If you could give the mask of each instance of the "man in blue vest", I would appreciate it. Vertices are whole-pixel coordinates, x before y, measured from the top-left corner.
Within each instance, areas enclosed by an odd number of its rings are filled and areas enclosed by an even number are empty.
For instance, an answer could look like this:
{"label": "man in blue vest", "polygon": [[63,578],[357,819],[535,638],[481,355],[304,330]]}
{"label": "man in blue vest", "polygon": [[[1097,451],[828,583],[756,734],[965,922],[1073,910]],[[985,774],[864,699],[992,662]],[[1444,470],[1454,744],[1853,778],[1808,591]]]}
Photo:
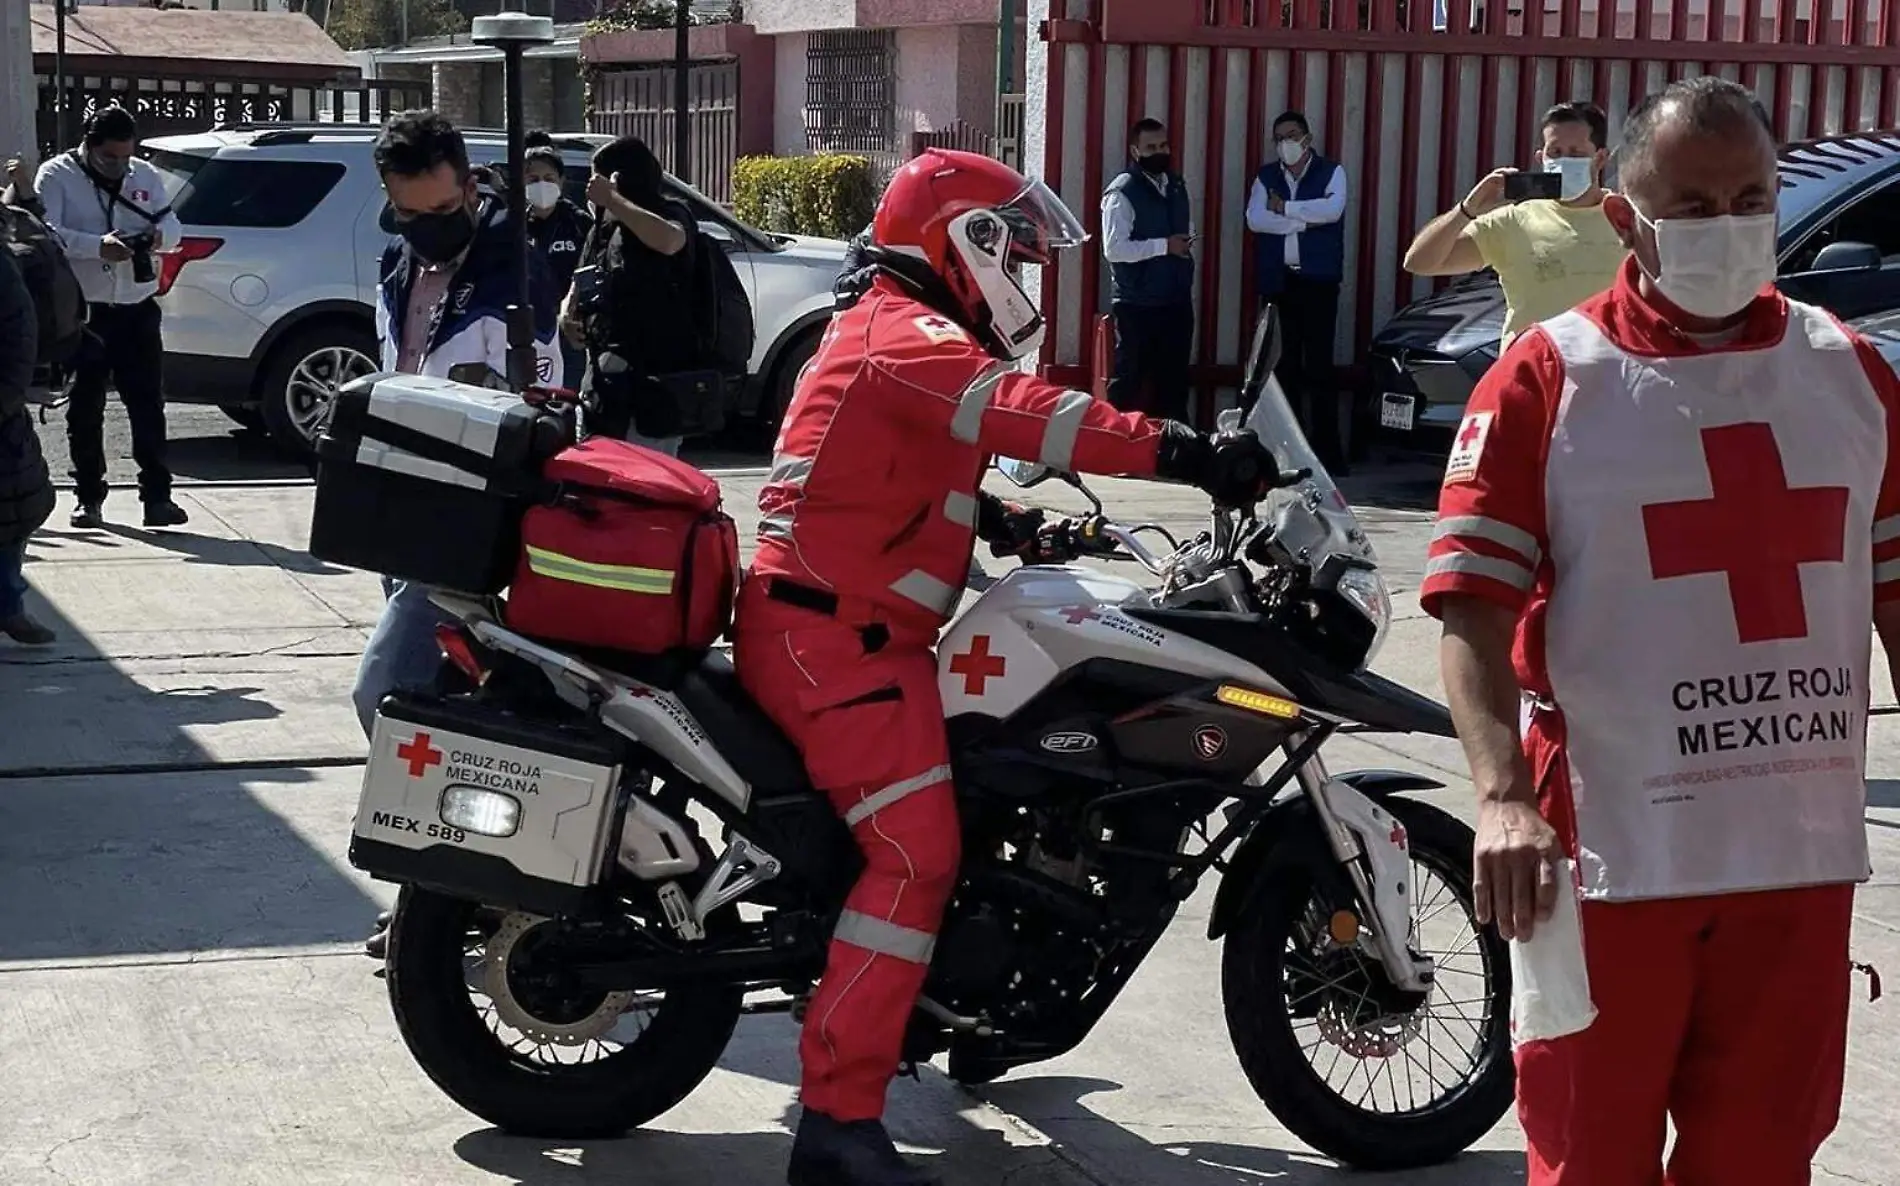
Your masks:
{"label": "man in blue vest", "polygon": [[1333,372],[1340,285],[1344,270],[1345,240],[1343,219],[1348,199],[1344,167],[1314,151],[1309,123],[1303,113],[1288,110],[1273,122],[1278,159],[1262,167],[1252,189],[1247,215],[1249,228],[1256,234],[1256,285],[1262,299],[1279,308],[1284,343],[1277,373],[1317,454],[1335,475],[1345,472],[1345,426],[1351,407],[1340,395]]}
{"label": "man in blue vest", "polygon": [[1174,172],[1166,127],[1154,119],[1142,119],[1131,129],[1129,167],[1108,186],[1103,198],[1103,251],[1111,266],[1113,311],[1117,337],[1116,363],[1108,394],[1115,407],[1183,421],[1188,420],[1189,371],[1194,333],[1192,215],[1184,178]]}

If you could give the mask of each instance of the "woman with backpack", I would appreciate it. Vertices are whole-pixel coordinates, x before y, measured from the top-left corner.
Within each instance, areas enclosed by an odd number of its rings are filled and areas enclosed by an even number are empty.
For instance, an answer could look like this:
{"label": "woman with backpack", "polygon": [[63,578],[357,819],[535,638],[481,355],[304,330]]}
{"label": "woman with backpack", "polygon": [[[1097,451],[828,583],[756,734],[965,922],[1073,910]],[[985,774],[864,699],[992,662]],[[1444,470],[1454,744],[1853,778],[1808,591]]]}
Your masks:
{"label": "woman with backpack", "polygon": [[57,635],[27,613],[24,599],[27,587],[22,571],[27,538],[52,514],[56,496],[33,423],[28,394],[38,354],[38,318],[32,299],[11,251],[0,249],[0,633],[23,645],[50,645]]}
{"label": "woman with backpack", "polygon": [[640,139],[626,136],[596,151],[587,197],[600,213],[562,312],[563,331],[570,341],[584,342],[590,365],[582,392],[587,431],[677,455],[684,433],[696,426],[668,378],[703,366],[698,304],[694,297],[694,252],[699,246],[692,213],[662,194],[662,165]]}

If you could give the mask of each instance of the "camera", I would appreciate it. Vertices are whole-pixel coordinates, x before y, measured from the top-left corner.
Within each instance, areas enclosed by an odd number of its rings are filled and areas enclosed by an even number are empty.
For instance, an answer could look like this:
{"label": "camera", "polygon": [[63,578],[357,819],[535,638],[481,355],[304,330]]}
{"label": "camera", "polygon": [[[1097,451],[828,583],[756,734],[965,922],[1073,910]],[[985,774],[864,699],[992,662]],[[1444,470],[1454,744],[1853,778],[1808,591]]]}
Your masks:
{"label": "camera", "polygon": [[141,284],[156,282],[157,274],[153,253],[157,238],[153,231],[139,233],[119,236],[120,240],[131,252],[130,262],[134,281]]}

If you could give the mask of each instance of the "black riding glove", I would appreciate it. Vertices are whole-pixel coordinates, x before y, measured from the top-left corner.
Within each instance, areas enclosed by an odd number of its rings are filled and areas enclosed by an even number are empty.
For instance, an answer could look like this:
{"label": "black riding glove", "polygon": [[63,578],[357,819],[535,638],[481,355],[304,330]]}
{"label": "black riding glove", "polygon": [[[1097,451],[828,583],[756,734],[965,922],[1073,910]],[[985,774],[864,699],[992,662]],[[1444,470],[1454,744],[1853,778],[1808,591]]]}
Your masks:
{"label": "black riding glove", "polygon": [[1212,437],[1177,422],[1166,422],[1157,458],[1157,475],[1186,482],[1205,490],[1219,506],[1250,508],[1283,480],[1275,458],[1250,429]]}
{"label": "black riding glove", "polygon": [[976,528],[978,538],[990,544],[992,555],[1033,557],[1038,550],[1038,540],[1045,522],[1044,510],[1006,501],[986,492],[978,495],[979,502]]}

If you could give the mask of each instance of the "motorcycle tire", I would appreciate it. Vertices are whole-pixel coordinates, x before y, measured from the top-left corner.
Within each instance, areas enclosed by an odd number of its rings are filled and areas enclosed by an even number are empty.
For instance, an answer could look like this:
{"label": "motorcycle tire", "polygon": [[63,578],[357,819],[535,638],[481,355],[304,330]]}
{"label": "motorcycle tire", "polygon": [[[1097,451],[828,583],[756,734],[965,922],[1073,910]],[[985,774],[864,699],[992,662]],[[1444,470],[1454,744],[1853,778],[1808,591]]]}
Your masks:
{"label": "motorcycle tire", "polygon": [[[1350,1168],[1365,1171],[1411,1170],[1450,1161],[1486,1135],[1513,1106],[1515,1086],[1509,1027],[1511,988],[1507,948],[1492,927],[1476,930],[1487,967],[1488,1014],[1481,1029],[1483,1049],[1466,1080],[1426,1110],[1393,1115],[1364,1110],[1332,1090],[1304,1055],[1287,1007],[1288,945],[1314,894],[1315,882],[1302,857],[1285,845],[1267,856],[1250,908],[1225,940],[1223,951],[1223,1002],[1232,1044],[1253,1090],[1279,1122],[1310,1146]],[[1382,804],[1406,826],[1412,858],[1446,882],[1471,918],[1474,833],[1458,819],[1419,801],[1395,799]]]}
{"label": "motorcycle tire", "polygon": [[464,964],[465,938],[479,906],[411,886],[402,889],[390,930],[386,981],[399,1033],[423,1072],[457,1104],[509,1134],[552,1140],[583,1140],[619,1137],[665,1113],[685,1099],[709,1075],[729,1043],[743,1008],[743,993],[735,987],[697,985],[690,993],[667,993],[639,1037],[618,1053],[595,1063],[561,1066],[530,1062],[511,1051],[491,1031],[469,999]]}

